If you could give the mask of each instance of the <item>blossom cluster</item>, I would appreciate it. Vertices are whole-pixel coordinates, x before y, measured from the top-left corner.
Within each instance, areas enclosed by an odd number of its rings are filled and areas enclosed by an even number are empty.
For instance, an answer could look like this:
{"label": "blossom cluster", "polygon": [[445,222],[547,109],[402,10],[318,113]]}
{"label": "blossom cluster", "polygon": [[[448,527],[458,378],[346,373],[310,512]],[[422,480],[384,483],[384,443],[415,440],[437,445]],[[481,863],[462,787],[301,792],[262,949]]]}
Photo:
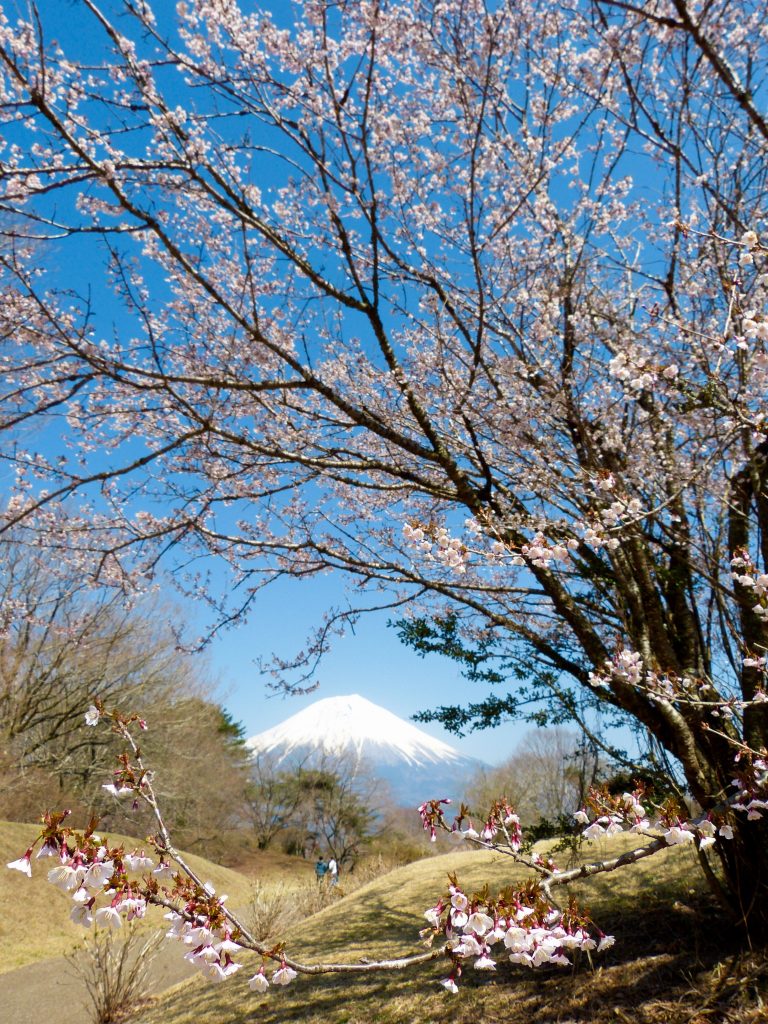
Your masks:
{"label": "blossom cluster", "polygon": [[466,841],[482,844],[497,843],[501,838],[505,847],[513,853],[517,853],[522,847],[522,831],[520,819],[506,800],[495,801],[492,805],[480,833],[476,830],[468,816],[468,808],[463,803],[450,828],[446,826],[443,807],[451,804],[451,799],[444,798],[425,802],[417,808],[424,830],[428,832],[431,842],[436,841],[438,829],[446,831],[449,839],[456,844]]}
{"label": "blossom cluster", "polygon": [[[184,906],[183,911],[171,910],[165,917],[171,923],[165,938],[180,942],[189,948],[183,957],[199,970],[205,979],[213,982],[223,982],[238,972],[244,966],[233,958],[245,949],[237,940],[238,932],[221,912],[227,896],[216,897],[212,887],[207,883],[202,894],[198,890]],[[271,985],[288,985],[298,973],[282,961],[280,967],[272,974]],[[270,984],[263,965],[249,981],[249,986],[253,991],[265,992]]]}
{"label": "blossom cluster", "polygon": [[460,538],[451,535],[448,529],[443,526],[432,529],[426,529],[419,525],[413,526],[407,522],[403,527],[403,536],[408,543],[422,553],[427,560],[436,560],[461,576],[467,571],[465,562],[467,550]]}
{"label": "blossom cluster", "polygon": [[[56,815],[47,814],[44,819],[44,828],[39,839],[41,846],[35,856],[35,860],[53,858],[57,863],[47,871],[48,882],[71,896],[73,903],[69,918],[75,923],[87,927],[94,925],[115,929],[120,928],[124,922],[144,917],[147,906],[147,878],[153,878],[155,887],[160,878],[169,876],[168,864],[155,867],[155,861],[143,851],[126,852],[123,846],[112,846],[91,830],[81,834],[61,825],[69,812]],[[31,864],[36,842],[22,857],[8,864],[8,868],[18,870],[31,878]],[[142,878],[135,878],[143,872],[152,874]]]}
{"label": "blossom cluster", "polygon": [[189,948],[183,957],[199,970],[206,979],[213,982],[221,982],[234,975],[243,965],[234,960],[234,955],[242,951],[242,947],[234,938],[231,924],[223,913],[226,896],[217,897],[212,886],[207,882],[202,890],[193,886],[181,910],[170,910],[166,917],[170,922],[170,927],[166,934],[167,939],[178,941]]}
{"label": "blossom cluster", "polygon": [[[642,504],[639,499],[614,494],[610,502],[602,505],[593,511],[589,519],[575,524],[584,543],[595,549],[604,547],[609,551],[616,551],[622,543],[616,533],[629,521],[638,518],[642,513]],[[613,491],[617,484],[615,477],[609,473],[600,476],[594,483],[595,488],[602,495]],[[569,547],[577,547],[577,544],[569,544]]]}
{"label": "blossom cluster", "polygon": [[[128,852],[95,834],[95,822],[82,834],[64,825],[69,813],[45,814],[40,835],[22,857],[6,866],[32,877],[31,863],[37,842],[41,844],[35,859],[53,857],[58,861],[48,872],[48,882],[70,895],[74,904],[69,918],[85,928],[94,925],[112,929],[122,928],[123,922],[143,918],[150,903],[169,908],[166,919],[171,923],[165,937],[189,947],[184,957],[210,981],[221,982],[232,976],[244,966],[233,958],[244,949],[241,930],[234,917],[225,910],[226,895],[217,896],[211,883],[200,883],[178,857],[180,871],[172,868],[162,841],[151,840],[162,853],[158,864],[142,850]],[[144,768],[128,727],[133,723],[146,730],[146,722],[134,715],[127,717],[117,712],[107,712],[98,701],[85,712],[85,726],[94,727],[105,720],[133,746],[135,761],[125,752],[118,757],[119,764],[112,781],[102,787],[116,797],[133,796],[135,804],[142,799],[151,805],[161,823],[151,784],[152,774]],[[280,956],[269,951],[265,955],[281,962],[268,981],[263,964],[248,984],[253,991],[264,992],[271,985],[287,985],[298,973]]]}
{"label": "blossom cluster", "polygon": [[633,791],[613,795],[603,788],[597,787],[590,789],[586,806],[574,813],[574,820],[577,824],[586,826],[581,833],[582,837],[590,841],[606,839],[625,832],[658,836],[669,846],[696,842],[698,849],[705,849],[715,843],[717,837],[733,839],[733,831],[723,814],[715,815],[711,812],[692,820],[686,809],[675,800],[667,800],[654,809],[653,822],[644,802],[646,791],[645,786],[639,785]]}
{"label": "blossom cluster", "polygon": [[540,879],[531,881],[520,889],[505,889],[493,900],[486,891],[473,895],[466,892],[453,876],[448,891],[424,915],[430,927],[421,934],[431,943],[439,935],[445,938],[445,950],[453,964],[453,971],[441,984],[454,994],[465,964],[470,961],[475,970],[493,971],[501,959],[533,968],[545,965],[570,966],[575,951],[607,950],[615,940],[598,931],[572,899],[565,911],[557,907],[549,896],[548,885],[559,875],[555,862],[535,854],[527,857],[521,854],[523,839],[519,817],[505,799],[494,802],[479,833],[467,817],[468,810],[464,804],[450,826],[445,819],[444,808],[451,800],[428,800],[418,808],[425,829],[434,841],[439,829],[453,841],[468,841],[511,856],[539,873]]}
{"label": "blossom cluster", "polygon": [[[174,899],[179,905],[165,915],[171,924],[165,938],[176,940],[189,948],[184,957],[210,981],[225,981],[244,966],[233,958],[244,949],[237,940],[238,932],[224,912],[225,895],[217,896],[210,882],[201,887],[174,871],[165,859],[158,864],[143,851],[126,852],[122,846],[113,846],[90,830],[82,834],[61,825],[69,812],[57,815],[46,814],[38,852],[34,854],[36,843],[20,858],[6,866],[32,877],[31,859],[55,858],[57,863],[48,870],[48,882],[72,897],[73,905],[69,919],[84,927],[97,926],[114,930],[122,927],[123,923],[144,917],[149,902],[169,906]],[[298,975],[284,960],[271,977],[272,985],[286,985]],[[254,991],[265,992],[270,984],[263,967],[248,983]]]}
{"label": "blossom cluster", "polygon": [[536,881],[519,890],[506,889],[495,899],[489,899],[487,894],[467,894],[453,877],[448,892],[423,914],[431,928],[424,931],[431,941],[437,934],[445,936],[447,952],[453,963],[453,971],[441,984],[454,994],[458,989],[456,982],[466,963],[471,962],[475,970],[492,971],[502,959],[532,968],[547,965],[570,966],[575,951],[602,951],[614,944],[614,938],[598,932],[594,937],[590,920],[579,912],[573,900],[563,912],[545,898],[543,887]]}
{"label": "blossom cluster", "polygon": [[537,532],[530,543],[521,546],[519,555],[512,556],[512,563],[521,565],[529,563],[540,568],[549,568],[553,561],[567,559],[569,555],[569,548],[576,547],[578,543],[572,541],[568,544],[558,543],[551,544],[541,532]]}
{"label": "blossom cluster", "polygon": [[[460,575],[466,574],[471,541],[477,542],[486,535],[490,538],[492,533],[474,518],[465,520],[465,530],[469,536],[466,541],[452,535],[446,527],[428,527],[406,523],[403,527],[403,536],[410,546],[414,548],[426,559],[440,562]],[[508,555],[512,565],[521,566],[530,565],[542,568],[549,568],[553,562],[567,560],[570,551],[578,547],[578,542],[575,538],[564,542],[550,540],[540,531],[536,531],[530,541],[513,547],[497,537],[490,540],[487,550],[483,552],[484,556],[496,561]]]}
{"label": "blossom cluster", "polygon": [[768,755],[756,756],[752,753],[744,754],[740,753],[737,757],[737,771],[731,783],[737,793],[730,806],[735,810],[746,812],[748,820],[760,820],[768,807]]}
{"label": "blossom cluster", "polygon": [[668,382],[674,382],[679,372],[678,366],[672,362],[663,366],[657,365],[650,355],[638,351],[631,354],[624,352],[620,352],[609,362],[608,369],[611,376],[622,383],[627,389],[630,394],[636,394],[654,387],[658,384],[660,378]]}
{"label": "blossom cluster", "polygon": [[[573,524],[574,536],[549,537],[540,529],[535,529],[530,540],[513,543],[500,537],[489,525],[485,525],[472,518],[465,520],[465,539],[455,536],[444,526],[422,525],[415,522],[406,522],[402,529],[404,539],[425,561],[438,561],[461,576],[465,574],[470,553],[481,555],[486,561],[495,562],[506,558],[514,566],[549,569],[557,563],[567,563],[572,552],[576,551],[582,542],[595,549],[603,547],[610,551],[616,551],[622,543],[617,534],[626,523],[641,516],[643,507],[640,499],[612,493],[610,502],[600,504],[588,517]],[[611,492],[618,486],[614,475],[606,472],[592,482],[601,496]],[[488,542],[484,549],[478,546],[484,537]]]}
{"label": "blossom cluster", "polygon": [[[756,602],[752,607],[753,614],[768,623],[768,574],[759,572],[749,555],[746,551],[737,551],[731,559],[731,578],[738,584],[755,595]],[[751,664],[765,666],[765,659],[763,655],[756,659],[752,659]]]}
{"label": "blossom cluster", "polygon": [[[643,691],[650,700],[657,702],[668,701],[697,706],[713,718],[727,720],[736,719],[750,705],[768,702],[768,695],[762,687],[757,686],[750,700],[718,694],[708,680],[667,672],[659,672],[646,666],[640,653],[626,648],[620,648],[612,659],[606,661],[602,671],[594,671],[589,674],[590,685],[600,689],[610,689],[615,686],[628,685]],[[743,658],[743,664],[765,670],[765,656],[749,652]]]}

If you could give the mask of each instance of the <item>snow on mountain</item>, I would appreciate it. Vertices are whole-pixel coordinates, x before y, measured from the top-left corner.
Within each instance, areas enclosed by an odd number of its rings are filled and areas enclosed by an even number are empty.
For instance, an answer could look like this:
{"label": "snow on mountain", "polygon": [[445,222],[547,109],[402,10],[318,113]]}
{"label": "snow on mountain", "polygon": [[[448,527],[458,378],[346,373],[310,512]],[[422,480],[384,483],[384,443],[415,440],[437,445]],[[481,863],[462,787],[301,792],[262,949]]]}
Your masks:
{"label": "snow on mountain", "polygon": [[358,695],[321,699],[274,727],[247,740],[247,745],[253,753],[270,755],[278,765],[316,761],[323,757],[353,757],[356,762],[364,762],[373,774],[387,781],[397,802],[416,804],[427,798],[449,796],[459,800],[464,794],[464,785],[481,765],[479,761],[465,756],[446,743],[431,736],[385,709]]}

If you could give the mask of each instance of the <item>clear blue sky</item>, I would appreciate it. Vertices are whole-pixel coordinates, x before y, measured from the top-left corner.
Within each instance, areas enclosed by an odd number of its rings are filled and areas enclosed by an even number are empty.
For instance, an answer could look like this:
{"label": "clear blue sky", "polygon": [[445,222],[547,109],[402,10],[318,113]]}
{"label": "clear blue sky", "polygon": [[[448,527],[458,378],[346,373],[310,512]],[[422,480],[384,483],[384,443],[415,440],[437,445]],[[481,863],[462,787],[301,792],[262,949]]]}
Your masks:
{"label": "clear blue sky", "polygon": [[[400,643],[394,630],[386,627],[392,613],[376,613],[362,618],[351,633],[335,639],[318,672],[319,689],[308,696],[286,698],[272,693],[258,667],[259,657],[268,662],[273,653],[288,659],[305,646],[305,639],[330,606],[346,605],[343,578],[326,576],[302,581],[282,581],[262,592],[246,623],[225,632],[212,641],[206,652],[214,678],[218,680],[220,698],[233,717],[244,725],[249,736],[270,728],[319,698],[356,693],[407,719],[419,710],[483,698],[488,689],[467,683],[451,661],[434,656],[423,659]],[[101,31],[94,20],[77,7],[78,17],[72,20],[73,6],[60,0],[42,0],[39,4],[48,41],[56,37],[68,51],[81,52],[101,41]],[[530,726],[511,723],[494,730],[474,733],[460,740],[436,724],[418,726],[464,753],[490,763],[503,760]],[[112,320],[119,327],[122,313],[97,266],[89,282],[99,309],[99,326],[109,334]],[[211,623],[209,609],[197,609],[186,602],[182,605],[187,636],[204,631]],[[61,259],[57,269],[59,284],[81,286],[82,265]],[[279,17],[288,14],[288,9],[267,1],[265,5]],[[224,586],[224,574],[213,570],[213,578]],[[37,443],[47,447],[49,440],[40,438]]]}
{"label": "clear blue sky", "polygon": [[[260,656],[267,662],[273,652],[286,659],[304,647],[305,638],[327,608],[343,602],[344,582],[341,577],[327,576],[320,578],[280,582],[262,592],[248,621],[214,639],[207,651],[212,671],[219,682],[222,703],[245,727],[249,736],[270,728],[320,698],[356,693],[407,719],[417,711],[441,705],[480,699],[488,688],[465,681],[452,661],[434,655],[423,659],[399,642],[395,629],[386,627],[392,613],[372,613],[360,619],[352,632],[335,639],[318,672],[319,688],[308,696],[286,697],[271,695],[267,687],[269,677],[261,674],[257,662]],[[473,733],[460,740],[435,723],[418,727],[454,746],[463,753],[493,764],[504,759],[529,727],[523,723],[510,723],[493,730]]]}

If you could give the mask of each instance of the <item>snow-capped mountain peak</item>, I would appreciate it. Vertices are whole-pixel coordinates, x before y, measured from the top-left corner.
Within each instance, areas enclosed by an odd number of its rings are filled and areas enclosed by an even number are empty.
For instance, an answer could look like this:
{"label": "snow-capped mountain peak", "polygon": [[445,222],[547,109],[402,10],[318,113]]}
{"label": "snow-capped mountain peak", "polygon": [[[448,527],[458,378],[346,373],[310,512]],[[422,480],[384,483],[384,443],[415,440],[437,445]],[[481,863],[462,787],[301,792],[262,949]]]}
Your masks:
{"label": "snow-capped mountain peak", "polygon": [[[408,802],[438,795],[437,787],[450,785],[453,796],[460,796],[462,783],[479,767],[479,762],[461,754],[447,743],[433,737],[382,707],[358,695],[322,699],[295,714],[282,723],[247,740],[247,745],[255,755],[264,754],[274,757],[277,764],[297,762],[314,757],[349,755],[360,761],[365,761],[376,774],[387,779],[397,797]],[[428,789],[432,783],[436,791]]]}
{"label": "snow-capped mountain peak", "polygon": [[383,753],[389,749],[393,758],[419,766],[466,760],[463,756],[448,744],[432,737],[387,710],[360,696],[354,695],[321,699],[289,718],[281,724],[248,740],[247,745],[255,752],[271,752],[279,749],[284,756],[297,749],[309,746],[320,748],[325,754],[339,754],[353,750],[360,756],[367,756],[366,749],[375,746]]}

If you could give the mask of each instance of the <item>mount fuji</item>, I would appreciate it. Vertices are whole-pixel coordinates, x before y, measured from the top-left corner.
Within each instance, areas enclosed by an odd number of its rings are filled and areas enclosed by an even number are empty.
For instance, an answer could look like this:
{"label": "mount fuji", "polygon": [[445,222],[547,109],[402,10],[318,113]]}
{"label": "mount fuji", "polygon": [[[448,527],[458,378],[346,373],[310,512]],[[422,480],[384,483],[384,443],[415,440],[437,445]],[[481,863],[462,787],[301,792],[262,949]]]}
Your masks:
{"label": "mount fuji", "polygon": [[293,764],[318,762],[325,757],[353,758],[355,764],[364,764],[373,775],[387,782],[396,802],[412,805],[429,798],[451,797],[455,802],[461,799],[468,783],[482,763],[476,759],[465,756],[443,741],[436,739],[385,709],[358,695],[321,699],[274,727],[245,741],[253,755],[266,754],[279,766],[287,767]]}

